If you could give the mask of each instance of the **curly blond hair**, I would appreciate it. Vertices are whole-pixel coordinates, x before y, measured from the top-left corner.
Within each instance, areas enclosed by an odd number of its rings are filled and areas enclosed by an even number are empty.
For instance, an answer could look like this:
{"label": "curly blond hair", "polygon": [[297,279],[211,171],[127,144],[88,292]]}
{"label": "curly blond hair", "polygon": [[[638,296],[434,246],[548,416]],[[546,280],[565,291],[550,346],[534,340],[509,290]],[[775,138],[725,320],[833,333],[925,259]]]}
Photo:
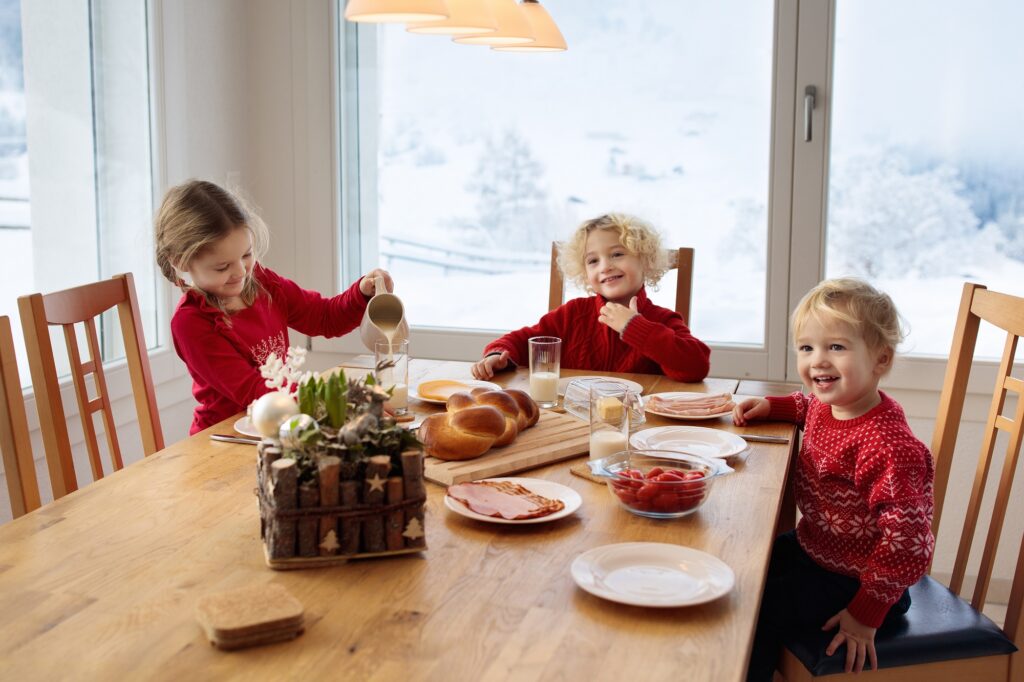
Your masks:
{"label": "curly blond hair", "polygon": [[894,303],[890,297],[863,280],[852,278],[839,278],[822,281],[804,296],[793,312],[791,325],[794,343],[810,318],[822,322],[838,320],[847,323],[859,332],[872,351],[889,350],[892,354],[905,337],[904,325]]}
{"label": "curly blond hair", "polygon": [[[254,262],[259,262],[266,253],[269,243],[269,233],[265,224],[256,213],[247,206],[243,199],[211,182],[198,180],[192,180],[170,189],[166,194],[155,220],[155,253],[157,263],[164,277],[184,291],[193,290],[201,293],[210,304],[223,309],[221,302],[206,292],[184,281],[178,272],[187,270],[191,262],[209,246],[227,236],[235,229],[247,229],[251,232]],[[240,296],[246,305],[251,305],[262,289],[250,271]]]}
{"label": "curly blond hair", "polygon": [[585,258],[587,237],[595,230],[609,230],[617,233],[621,243],[631,254],[637,256],[642,264],[645,283],[655,290],[658,282],[669,268],[669,256],[662,247],[661,236],[655,228],[645,221],[632,215],[617,213],[609,213],[583,222],[566,242],[560,244],[558,250],[558,264],[565,278],[580,288],[591,291],[586,274]]}

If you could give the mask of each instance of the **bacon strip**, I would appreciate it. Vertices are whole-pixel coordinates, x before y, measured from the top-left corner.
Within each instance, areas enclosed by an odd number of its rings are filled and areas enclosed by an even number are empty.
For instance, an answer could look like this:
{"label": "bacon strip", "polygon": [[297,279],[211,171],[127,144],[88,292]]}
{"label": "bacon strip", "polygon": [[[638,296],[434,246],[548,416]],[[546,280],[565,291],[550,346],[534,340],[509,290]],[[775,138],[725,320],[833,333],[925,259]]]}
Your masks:
{"label": "bacon strip", "polygon": [[721,394],[695,397],[687,397],[665,398],[657,395],[651,396],[646,406],[655,411],[682,417],[705,416],[724,414],[730,412],[735,405],[730,392]]}

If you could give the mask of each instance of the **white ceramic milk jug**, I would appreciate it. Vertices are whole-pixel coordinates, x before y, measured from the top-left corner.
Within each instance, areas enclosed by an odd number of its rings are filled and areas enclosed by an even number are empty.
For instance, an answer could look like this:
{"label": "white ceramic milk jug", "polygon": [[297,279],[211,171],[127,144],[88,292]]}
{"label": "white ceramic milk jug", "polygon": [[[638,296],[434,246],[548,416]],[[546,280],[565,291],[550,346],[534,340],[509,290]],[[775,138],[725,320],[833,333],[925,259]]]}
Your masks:
{"label": "white ceramic milk jug", "polygon": [[365,347],[373,352],[377,341],[387,341],[393,346],[408,338],[409,330],[404,314],[404,307],[400,299],[393,294],[387,292],[383,277],[379,276],[374,279],[375,287],[375,295],[368,302],[360,328],[361,339]]}

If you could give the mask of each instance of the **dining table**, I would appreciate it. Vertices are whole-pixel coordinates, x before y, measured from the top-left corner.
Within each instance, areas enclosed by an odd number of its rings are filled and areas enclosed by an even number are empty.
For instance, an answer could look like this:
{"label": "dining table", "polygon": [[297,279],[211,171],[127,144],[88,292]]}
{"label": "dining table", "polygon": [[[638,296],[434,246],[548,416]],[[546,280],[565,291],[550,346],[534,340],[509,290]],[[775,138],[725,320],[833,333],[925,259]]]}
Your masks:
{"label": "dining table", "polygon": [[[643,427],[685,423],[746,435],[775,436],[779,442],[754,442],[728,462],[735,471],[716,479],[706,502],[694,513],[675,519],[647,519],[621,508],[605,485],[570,473],[585,455],[514,475],[559,483],[577,492],[583,502],[573,514],[546,523],[502,524],[471,519],[446,508],[444,486],[427,483],[425,551],[304,570],[274,571],[265,564],[256,494],[256,447],[210,439],[213,433],[231,433],[235,417],[191,436],[0,527],[0,679],[119,679],[584,680],[665,680],[736,681],[744,678],[773,538],[779,529],[791,525],[794,512],[787,484],[797,436],[794,425],[768,422],[737,428],[727,416],[687,423],[649,414]],[[602,599],[578,587],[571,574],[571,563],[585,551],[617,543],[654,543],[691,548],[715,556],[731,568],[736,578],[729,592],[707,603],[667,608],[630,605]],[[305,608],[305,631],[294,640],[234,651],[212,647],[196,619],[196,602],[211,594],[272,583],[287,589]],[[689,384],[654,375],[563,371],[563,377],[599,374],[636,381],[645,392],[735,392],[738,380],[713,378]],[[409,366],[411,388],[429,378],[470,378],[470,362],[414,359]],[[494,376],[499,386],[528,388],[528,370],[521,368]],[[445,408],[413,399],[410,409],[422,416]],[[371,364],[356,358],[347,374],[365,373]]]}

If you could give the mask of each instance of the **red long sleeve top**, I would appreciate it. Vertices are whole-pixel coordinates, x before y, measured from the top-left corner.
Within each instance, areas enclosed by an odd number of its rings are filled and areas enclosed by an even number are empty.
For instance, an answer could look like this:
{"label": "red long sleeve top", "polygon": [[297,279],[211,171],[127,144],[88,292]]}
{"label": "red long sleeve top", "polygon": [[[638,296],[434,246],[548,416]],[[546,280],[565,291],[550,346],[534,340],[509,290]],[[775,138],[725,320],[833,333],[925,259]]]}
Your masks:
{"label": "red long sleeve top", "polygon": [[768,418],[801,424],[805,430],[794,482],[797,504],[802,514],[796,530],[799,544],[817,563],[828,570],[860,579],[861,587],[846,609],[860,622],[871,627],[879,627],[891,606],[925,573],[935,545],[930,525],[933,511],[933,459],[927,447],[913,435],[900,405],[882,392],[882,402],[863,416],[847,420],[835,420],[830,406],[798,392],[786,397],[768,397],[772,409]]}
{"label": "red long sleeve top", "polygon": [[254,274],[264,289],[249,308],[227,315],[207,302],[198,292],[190,291],[183,295],[171,320],[171,330],[175,350],[185,363],[193,381],[193,395],[199,404],[195,409],[191,435],[245,409],[251,401],[269,391],[258,369],[272,351],[283,360],[289,345],[289,327],[304,334],[331,337],[345,334],[359,325],[368,301],[358,288],[358,280],[343,293],[330,298],[306,289],[264,267],[257,265]]}
{"label": "red long sleeve top", "polygon": [[630,373],[664,374],[676,381],[693,382],[704,380],[709,371],[710,348],[690,332],[678,313],[656,305],[647,296],[643,287],[638,294],[638,315],[631,318],[622,335],[598,321],[599,310],[607,301],[599,295],[573,299],[543,316],[537,324],[513,331],[489,344],[483,354],[508,350],[511,360],[519,366],[528,363],[528,338],[535,336],[554,336],[562,339],[561,368]]}

